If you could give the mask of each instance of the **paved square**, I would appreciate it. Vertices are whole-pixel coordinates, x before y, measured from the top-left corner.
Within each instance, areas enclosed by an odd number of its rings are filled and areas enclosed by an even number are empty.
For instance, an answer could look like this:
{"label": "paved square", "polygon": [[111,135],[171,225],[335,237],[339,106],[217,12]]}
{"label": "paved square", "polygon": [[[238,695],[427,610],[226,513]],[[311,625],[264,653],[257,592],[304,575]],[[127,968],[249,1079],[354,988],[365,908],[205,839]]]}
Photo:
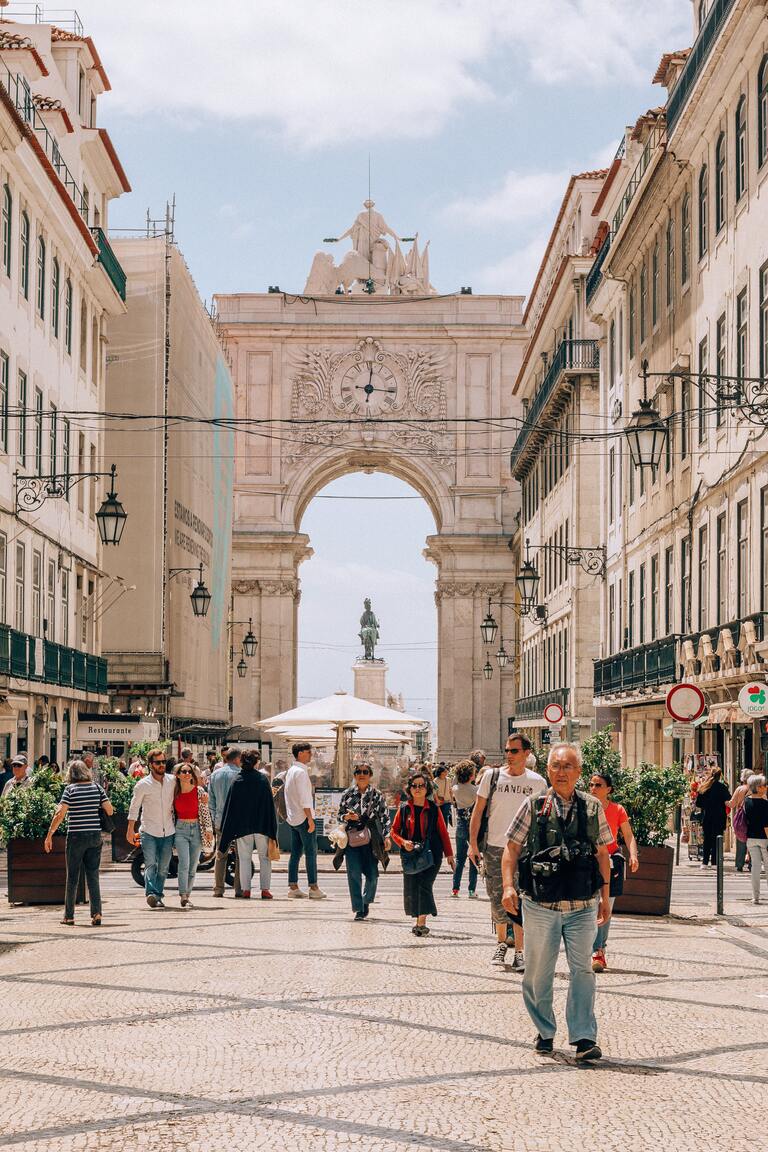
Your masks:
{"label": "paved square", "polygon": [[[597,1008],[605,1060],[593,1068],[576,1067],[561,1033],[554,1059],[537,1058],[530,1047],[534,1035],[521,1001],[520,976],[493,968],[488,902],[450,899],[447,872],[438,881],[439,916],[428,939],[416,940],[402,916],[400,876],[383,877],[369,922],[352,923],[344,875],[321,877],[330,898],[325,904],[286,901],[284,874],[275,877],[273,903],[212,899],[209,876],[201,877],[194,911],[180,911],[173,882],[166,912],[150,912],[125,871],[105,874],[105,927],[93,930],[81,908],[75,930],[59,925],[61,910],[0,907],[0,1037],[0,1146],[29,1150],[131,1149],[199,1151],[307,1147],[319,1152],[358,1147],[368,1152],[598,1149],[691,1150],[765,1146],[768,913],[716,922],[700,907],[700,919],[664,921],[618,918],[611,929],[610,971],[600,977]],[[567,978],[561,963],[556,991],[557,1018],[562,1021]],[[686,900],[696,887],[688,878]]]}

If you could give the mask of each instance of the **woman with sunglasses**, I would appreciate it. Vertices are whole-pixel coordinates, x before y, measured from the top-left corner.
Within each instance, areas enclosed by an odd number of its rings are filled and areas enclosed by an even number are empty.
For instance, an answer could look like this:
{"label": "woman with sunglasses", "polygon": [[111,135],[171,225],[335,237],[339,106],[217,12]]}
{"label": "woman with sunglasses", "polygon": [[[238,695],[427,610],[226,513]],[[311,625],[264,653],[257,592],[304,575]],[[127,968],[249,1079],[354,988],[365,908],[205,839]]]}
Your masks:
{"label": "woman with sunglasses", "polygon": [[[425,921],[428,915],[438,915],[432,891],[444,854],[452,871],[454,867],[453,850],[439,805],[429,798],[431,791],[424,773],[416,770],[408,780],[405,791],[409,799],[398,808],[392,828],[392,839],[400,846],[403,857],[404,910],[407,916],[414,917],[416,922],[412,929],[414,935],[421,937],[430,934]],[[416,871],[410,870],[407,857],[411,856],[411,863],[417,863],[417,856],[421,861],[431,856],[431,863]]]}
{"label": "woman with sunglasses", "polygon": [[[346,859],[348,887],[355,921],[364,921],[368,916],[370,904],[374,901],[377,888],[379,862],[386,869],[389,862],[388,852],[391,846],[389,837],[390,823],[388,807],[382,793],[372,785],[372,770],[369,764],[360,764],[353,769],[354,783],[344,791],[339,801],[338,817],[346,829],[348,840],[342,856]],[[336,868],[340,867],[341,856],[333,861]]]}
{"label": "woman with sunglasses", "polygon": [[206,792],[198,783],[196,770],[192,764],[182,761],[174,767],[175,784],[174,809],[176,818],[174,844],[178,860],[178,884],[181,908],[193,908],[190,899],[202,848],[202,836],[200,826],[200,806],[208,803]]}
{"label": "woman with sunglasses", "polygon": [[[592,774],[589,785],[590,794],[602,803],[605,815],[613,836],[613,842],[608,846],[611,862],[610,906],[612,910],[623,879],[624,859],[618,848],[618,836],[619,830],[629,853],[629,866],[632,873],[637,872],[639,865],[637,844],[625,808],[611,799],[613,788],[612,777],[606,772]],[[603,973],[607,967],[605,952],[611,920],[610,918],[598,927],[593,947],[592,968],[595,973]]]}

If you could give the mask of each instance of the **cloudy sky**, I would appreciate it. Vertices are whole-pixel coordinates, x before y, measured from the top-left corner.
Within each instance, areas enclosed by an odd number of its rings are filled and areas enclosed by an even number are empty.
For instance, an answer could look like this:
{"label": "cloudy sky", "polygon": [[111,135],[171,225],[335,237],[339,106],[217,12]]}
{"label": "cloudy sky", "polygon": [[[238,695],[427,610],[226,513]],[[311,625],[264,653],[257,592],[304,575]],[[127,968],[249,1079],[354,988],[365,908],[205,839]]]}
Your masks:
{"label": "cloudy sky", "polygon": [[[441,293],[471,284],[476,292],[524,293],[529,289],[569,174],[608,163],[627,123],[664,98],[649,82],[662,53],[691,43],[691,0],[278,0],[130,0],[78,0],[78,11],[98,47],[114,89],[102,102],[102,120],[110,130],[135,191],[112,206],[112,226],[141,226],[147,209],[159,216],[173,192],[177,200],[177,238],[204,298],[216,292],[263,291],[271,284],[299,292],[323,236],[338,235],[350,224],[367,193],[369,155],[374,200],[396,232],[431,240],[431,278]],[[349,685],[361,597],[370,594],[384,623],[392,685],[427,716],[435,714],[435,650],[434,569],[420,558],[425,536],[433,529],[429,512],[418,500],[379,499],[413,494],[390,478],[354,476],[326,490],[326,495],[366,496],[366,500],[317,500],[304,519],[317,555],[302,568],[300,695],[313,696]]]}

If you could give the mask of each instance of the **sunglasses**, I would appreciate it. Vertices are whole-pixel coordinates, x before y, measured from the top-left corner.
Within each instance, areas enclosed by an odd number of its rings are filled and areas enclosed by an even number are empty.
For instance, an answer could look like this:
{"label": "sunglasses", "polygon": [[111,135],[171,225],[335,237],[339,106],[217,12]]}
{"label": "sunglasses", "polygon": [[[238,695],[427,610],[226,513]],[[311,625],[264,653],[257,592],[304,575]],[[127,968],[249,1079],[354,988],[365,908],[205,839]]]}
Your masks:
{"label": "sunglasses", "polygon": [[190,769],[189,769],[184,768],[179,771],[179,775],[192,775],[192,773]]}
{"label": "sunglasses", "polygon": [[159,759],[152,759],[149,761],[150,765],[164,765],[165,761],[162,759],[157,758]]}
{"label": "sunglasses", "polygon": [[356,776],[371,776],[371,772],[367,770],[355,770],[353,774]]}
{"label": "sunglasses", "polygon": [[608,785],[603,781],[598,782],[590,782],[589,786],[591,790],[592,789],[599,788],[604,788]]}
{"label": "sunglasses", "polygon": [[521,747],[509,747],[504,750],[508,754],[518,754],[523,752],[525,750]]}
{"label": "sunglasses", "polygon": [[414,783],[410,786],[412,790],[426,790],[426,784],[422,783]]}

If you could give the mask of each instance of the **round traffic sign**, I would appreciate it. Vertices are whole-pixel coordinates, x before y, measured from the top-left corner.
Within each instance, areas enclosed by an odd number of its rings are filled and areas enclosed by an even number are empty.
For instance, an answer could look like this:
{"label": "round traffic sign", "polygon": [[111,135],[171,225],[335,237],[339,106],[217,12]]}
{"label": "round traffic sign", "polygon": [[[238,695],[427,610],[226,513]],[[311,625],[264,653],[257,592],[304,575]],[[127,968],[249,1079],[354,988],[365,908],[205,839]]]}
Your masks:
{"label": "round traffic sign", "polygon": [[563,720],[564,712],[563,707],[556,703],[551,703],[546,705],[543,712],[544,719],[551,725],[559,724]]}
{"label": "round traffic sign", "polygon": [[738,702],[739,706],[743,712],[752,717],[762,717],[768,714],[768,684],[761,681],[750,681],[739,691]]}
{"label": "round traffic sign", "polygon": [[704,693],[696,685],[685,683],[673,685],[666,694],[666,710],[675,721],[682,723],[689,723],[703,715],[706,705]]}

